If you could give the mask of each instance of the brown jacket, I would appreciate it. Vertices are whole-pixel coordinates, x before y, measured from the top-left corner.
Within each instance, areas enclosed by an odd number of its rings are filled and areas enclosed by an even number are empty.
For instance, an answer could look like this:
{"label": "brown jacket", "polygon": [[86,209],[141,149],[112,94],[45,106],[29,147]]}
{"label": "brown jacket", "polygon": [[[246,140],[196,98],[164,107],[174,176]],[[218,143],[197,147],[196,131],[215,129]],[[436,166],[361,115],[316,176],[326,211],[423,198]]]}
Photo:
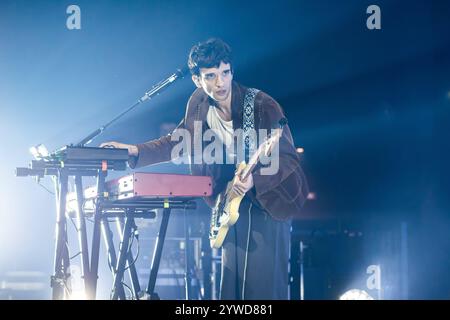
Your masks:
{"label": "brown jacket", "polygon": [[[266,210],[273,218],[283,220],[299,215],[308,193],[308,188],[305,176],[299,164],[299,158],[296,152],[289,127],[285,126],[279,146],[280,159],[278,173],[274,175],[261,175],[258,169],[253,172],[254,187],[248,194],[254,203]],[[138,157],[131,158],[129,162],[131,168],[137,168],[152,164],[171,160],[172,147],[180,142],[171,140],[171,136],[167,135],[160,138],[137,145],[139,152]],[[201,88],[194,91],[187,104],[185,116],[176,129],[181,128],[187,129],[191,134],[194,138],[194,121],[201,121],[203,130],[207,130],[206,118],[210,103],[207,95]],[[284,112],[278,103],[268,95],[261,91],[256,96],[254,104],[255,109],[255,129],[269,129],[284,116]],[[244,96],[247,88],[233,81],[232,88],[232,117],[234,129],[242,128],[242,117]],[[204,199],[211,207],[215,202],[215,198],[221,191],[214,188],[220,178],[220,166],[214,166],[203,164],[191,164],[191,173],[195,175],[211,175],[213,180],[213,196]],[[193,137],[191,149],[193,150]]]}

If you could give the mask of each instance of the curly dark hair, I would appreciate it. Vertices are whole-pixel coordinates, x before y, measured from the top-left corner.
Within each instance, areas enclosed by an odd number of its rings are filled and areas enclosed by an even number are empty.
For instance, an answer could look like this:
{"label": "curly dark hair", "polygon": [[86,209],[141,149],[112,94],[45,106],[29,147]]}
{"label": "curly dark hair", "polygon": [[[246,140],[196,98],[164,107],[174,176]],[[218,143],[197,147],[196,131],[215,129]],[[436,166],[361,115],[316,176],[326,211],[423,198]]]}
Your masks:
{"label": "curly dark hair", "polygon": [[206,68],[219,67],[221,62],[230,63],[231,71],[233,71],[232,66],[232,52],[230,46],[222,40],[218,38],[211,38],[203,42],[198,43],[191,48],[188,61],[188,66],[192,75],[200,76],[200,68]]}

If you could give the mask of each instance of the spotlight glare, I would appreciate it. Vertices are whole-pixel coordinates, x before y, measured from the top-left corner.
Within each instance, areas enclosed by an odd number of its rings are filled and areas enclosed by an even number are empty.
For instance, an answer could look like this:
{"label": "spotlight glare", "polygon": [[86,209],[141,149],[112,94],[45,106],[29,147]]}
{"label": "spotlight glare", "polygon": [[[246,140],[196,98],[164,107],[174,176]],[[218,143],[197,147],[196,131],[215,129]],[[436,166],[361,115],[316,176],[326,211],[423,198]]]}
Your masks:
{"label": "spotlight glare", "polygon": [[307,196],[307,199],[310,200],[315,200],[316,198],[316,194],[313,192],[309,192]]}
{"label": "spotlight glare", "polygon": [[41,144],[39,145],[38,146],[38,151],[42,158],[43,157],[48,157],[49,153],[46,147],[42,144]]}
{"label": "spotlight glare", "polygon": [[48,157],[49,153],[47,149],[44,145],[40,144],[35,146],[34,146],[29,149],[30,153],[32,154],[35,159],[39,160],[43,158]]}
{"label": "spotlight glare", "polygon": [[346,291],[344,294],[339,297],[339,300],[373,300],[375,299],[366,292],[367,291],[356,289],[353,289]]}
{"label": "spotlight glare", "polygon": [[87,300],[87,296],[84,291],[85,290],[75,290],[77,291],[72,291],[72,292],[69,299],[72,300]]}
{"label": "spotlight glare", "polygon": [[39,154],[38,150],[34,145],[32,148],[31,146],[29,150],[30,152],[33,156],[36,160],[37,159],[39,158]]}

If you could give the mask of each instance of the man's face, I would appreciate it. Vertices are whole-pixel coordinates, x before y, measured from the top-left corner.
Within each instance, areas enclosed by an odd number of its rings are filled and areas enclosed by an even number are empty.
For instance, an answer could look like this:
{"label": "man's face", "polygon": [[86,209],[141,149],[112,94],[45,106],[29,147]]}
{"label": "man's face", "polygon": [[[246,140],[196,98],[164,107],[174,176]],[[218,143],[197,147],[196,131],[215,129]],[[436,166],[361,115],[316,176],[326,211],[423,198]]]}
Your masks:
{"label": "man's face", "polygon": [[214,100],[220,102],[226,101],[230,95],[231,91],[231,85],[233,77],[230,64],[221,62],[218,68],[215,67],[211,68],[200,68],[200,76],[192,76],[192,80],[193,80],[197,87],[201,88]]}

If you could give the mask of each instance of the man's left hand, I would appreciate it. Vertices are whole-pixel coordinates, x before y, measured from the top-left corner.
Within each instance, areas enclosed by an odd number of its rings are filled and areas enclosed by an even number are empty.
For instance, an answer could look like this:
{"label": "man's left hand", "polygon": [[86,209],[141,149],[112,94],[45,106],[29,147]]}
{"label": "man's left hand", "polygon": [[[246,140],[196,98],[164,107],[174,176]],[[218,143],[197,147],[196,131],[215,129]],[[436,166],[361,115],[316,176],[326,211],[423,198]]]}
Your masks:
{"label": "man's left hand", "polygon": [[233,182],[233,191],[237,194],[241,196],[242,196],[247,192],[254,186],[253,177],[251,173],[248,176],[245,180],[241,180],[240,176],[241,170],[240,170],[236,172],[235,178]]}

